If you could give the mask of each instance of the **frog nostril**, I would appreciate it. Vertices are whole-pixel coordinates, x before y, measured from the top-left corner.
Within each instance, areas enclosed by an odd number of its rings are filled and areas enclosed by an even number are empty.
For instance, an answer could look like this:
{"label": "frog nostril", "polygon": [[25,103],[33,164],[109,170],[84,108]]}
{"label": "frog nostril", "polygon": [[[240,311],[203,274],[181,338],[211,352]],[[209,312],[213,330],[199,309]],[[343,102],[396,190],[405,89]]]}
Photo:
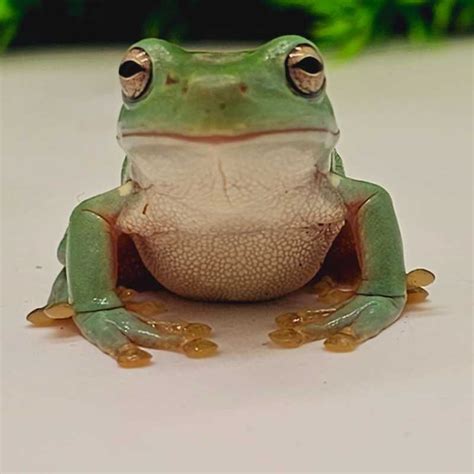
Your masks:
{"label": "frog nostril", "polygon": [[240,83],[239,85],[239,89],[242,94],[246,93],[248,89],[248,86],[244,83]]}
{"label": "frog nostril", "polygon": [[169,74],[167,74],[166,80],[165,84],[168,85],[172,85],[178,83],[179,83],[179,79],[176,78]]}

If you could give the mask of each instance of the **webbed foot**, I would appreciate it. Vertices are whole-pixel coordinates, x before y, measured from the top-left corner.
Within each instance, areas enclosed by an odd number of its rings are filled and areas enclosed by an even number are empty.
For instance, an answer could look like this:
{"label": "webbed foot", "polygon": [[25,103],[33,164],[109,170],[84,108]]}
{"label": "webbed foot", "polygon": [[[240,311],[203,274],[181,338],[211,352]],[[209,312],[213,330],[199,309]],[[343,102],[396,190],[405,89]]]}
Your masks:
{"label": "webbed foot", "polygon": [[125,307],[76,314],[70,304],[62,302],[53,304],[32,311],[26,318],[33,324],[39,326],[45,326],[53,324],[55,320],[73,317],[74,321],[81,332],[88,340],[97,346],[104,352],[114,357],[122,367],[138,367],[148,364],[151,358],[150,354],[137,346],[180,352],[192,358],[201,358],[213,355],[217,350],[217,345],[206,338],[213,332],[210,327],[202,323],[176,322],[157,320],[155,316],[167,310],[161,302],[153,300],[138,300],[138,293],[134,290],[123,288],[118,288],[117,293]]}
{"label": "webbed foot", "polygon": [[273,342],[280,346],[289,348],[296,347],[308,342],[324,339],[325,349],[336,352],[348,352],[354,350],[359,344],[376,335],[395,321],[401,314],[406,304],[423,302],[429,296],[424,287],[430,285],[435,279],[434,274],[426,269],[415,269],[406,275],[407,298],[403,297],[394,297],[363,295],[356,295],[356,287],[339,285],[328,276],[323,277],[314,287],[315,292],[319,301],[331,305],[331,307],[314,310],[305,310],[281,315],[276,318],[278,329],[269,334]]}
{"label": "webbed foot", "polygon": [[91,342],[97,346],[104,352],[114,357],[122,367],[139,367],[147,364],[151,358],[150,354],[137,346],[149,348],[181,352],[192,358],[204,357],[212,355],[217,351],[217,345],[213,342],[191,332],[164,325],[151,325],[144,322],[136,315],[123,308],[108,309],[110,310],[81,313],[74,316],[74,320],[83,335]]}
{"label": "webbed foot", "polygon": [[291,313],[277,317],[277,323],[281,328],[269,334],[272,341],[283,347],[297,347],[305,343],[325,339],[326,349],[341,352],[345,352],[353,350],[362,342],[376,335],[396,320],[400,315],[405,303],[405,297],[394,297],[359,295],[349,300],[337,309],[333,308],[322,310]]}

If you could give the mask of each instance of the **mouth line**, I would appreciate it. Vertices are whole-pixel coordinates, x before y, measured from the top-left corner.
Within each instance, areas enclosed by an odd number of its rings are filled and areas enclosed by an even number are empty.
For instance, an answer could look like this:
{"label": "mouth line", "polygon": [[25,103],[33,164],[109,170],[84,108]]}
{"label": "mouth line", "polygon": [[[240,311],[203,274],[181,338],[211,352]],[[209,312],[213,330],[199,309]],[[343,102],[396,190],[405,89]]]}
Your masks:
{"label": "mouth line", "polygon": [[275,129],[257,132],[250,132],[232,135],[230,134],[192,135],[169,132],[151,131],[135,130],[137,131],[126,131],[120,134],[118,138],[133,137],[161,137],[184,141],[216,144],[243,141],[249,140],[264,136],[273,135],[294,133],[303,132],[319,132],[330,134],[334,136],[338,136],[340,132],[339,130],[335,131],[321,127],[298,127],[300,128],[282,129]]}

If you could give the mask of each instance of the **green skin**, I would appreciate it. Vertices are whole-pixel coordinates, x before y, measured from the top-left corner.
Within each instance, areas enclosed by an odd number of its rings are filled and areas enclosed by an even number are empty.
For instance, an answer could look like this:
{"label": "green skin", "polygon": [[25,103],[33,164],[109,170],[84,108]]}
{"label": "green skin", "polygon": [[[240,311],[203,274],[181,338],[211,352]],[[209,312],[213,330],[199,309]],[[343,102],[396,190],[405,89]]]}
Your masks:
{"label": "green skin", "polygon": [[[237,53],[193,54],[162,40],[148,39],[133,45],[145,50],[152,59],[153,79],[144,97],[133,102],[124,101],[119,121],[119,132],[126,129],[157,130],[164,134],[194,136],[228,136],[274,130],[316,127],[338,130],[332,108],[324,88],[315,98],[302,97],[290,89],[283,64],[289,51],[298,44],[313,44],[300,36],[285,36],[274,40],[253,51]],[[65,267],[54,284],[48,305],[69,301],[76,313],[74,320],[84,337],[114,358],[126,344],[135,343],[142,346],[163,349],[180,342],[181,336],[157,331],[126,310],[116,293],[117,275],[115,224],[122,210],[135,196],[132,186],[126,185],[82,202],[73,210],[67,232],[58,252],[60,261]],[[305,325],[304,332],[309,340],[322,339],[349,327],[353,338],[361,342],[376,335],[399,317],[406,301],[405,272],[401,236],[389,193],[377,185],[345,177],[341,158],[334,151],[328,177],[350,211],[347,216],[355,237],[362,280],[356,295],[324,321]],[[202,79],[202,87],[218,87],[230,78],[238,84],[244,84],[250,100],[242,101],[232,100],[236,89],[224,88],[218,93],[183,98],[181,90],[186,78]],[[224,109],[218,105],[221,99],[235,105]],[[167,82],[177,79],[181,81],[179,87],[168,87]],[[126,165],[123,179],[127,180]]]}

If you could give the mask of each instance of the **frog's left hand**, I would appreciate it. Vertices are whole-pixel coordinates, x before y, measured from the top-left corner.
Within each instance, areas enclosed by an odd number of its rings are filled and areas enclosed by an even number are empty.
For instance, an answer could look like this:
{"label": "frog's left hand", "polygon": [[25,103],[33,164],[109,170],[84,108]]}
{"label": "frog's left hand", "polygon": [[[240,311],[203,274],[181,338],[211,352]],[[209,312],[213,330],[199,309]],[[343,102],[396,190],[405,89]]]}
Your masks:
{"label": "frog's left hand", "polygon": [[404,296],[394,297],[367,295],[357,295],[351,299],[338,309],[328,315],[328,312],[321,311],[320,315],[314,318],[309,314],[309,321],[305,324],[304,317],[285,327],[275,331],[269,335],[275,343],[288,347],[295,347],[307,342],[326,339],[325,344],[327,349],[342,352],[354,350],[357,345],[374,336],[398,319],[405,305],[406,298]]}
{"label": "frog's left hand", "polygon": [[74,316],[75,323],[85,338],[105,352],[115,358],[121,367],[138,367],[147,364],[151,358],[150,354],[137,346],[149,348],[182,352],[193,358],[203,357],[214,353],[217,347],[213,342],[203,338],[197,333],[197,329],[202,333],[209,328],[205,325],[191,324],[178,328],[176,324],[161,322],[151,325],[141,321],[137,315],[121,307],[111,309],[80,313]]}

